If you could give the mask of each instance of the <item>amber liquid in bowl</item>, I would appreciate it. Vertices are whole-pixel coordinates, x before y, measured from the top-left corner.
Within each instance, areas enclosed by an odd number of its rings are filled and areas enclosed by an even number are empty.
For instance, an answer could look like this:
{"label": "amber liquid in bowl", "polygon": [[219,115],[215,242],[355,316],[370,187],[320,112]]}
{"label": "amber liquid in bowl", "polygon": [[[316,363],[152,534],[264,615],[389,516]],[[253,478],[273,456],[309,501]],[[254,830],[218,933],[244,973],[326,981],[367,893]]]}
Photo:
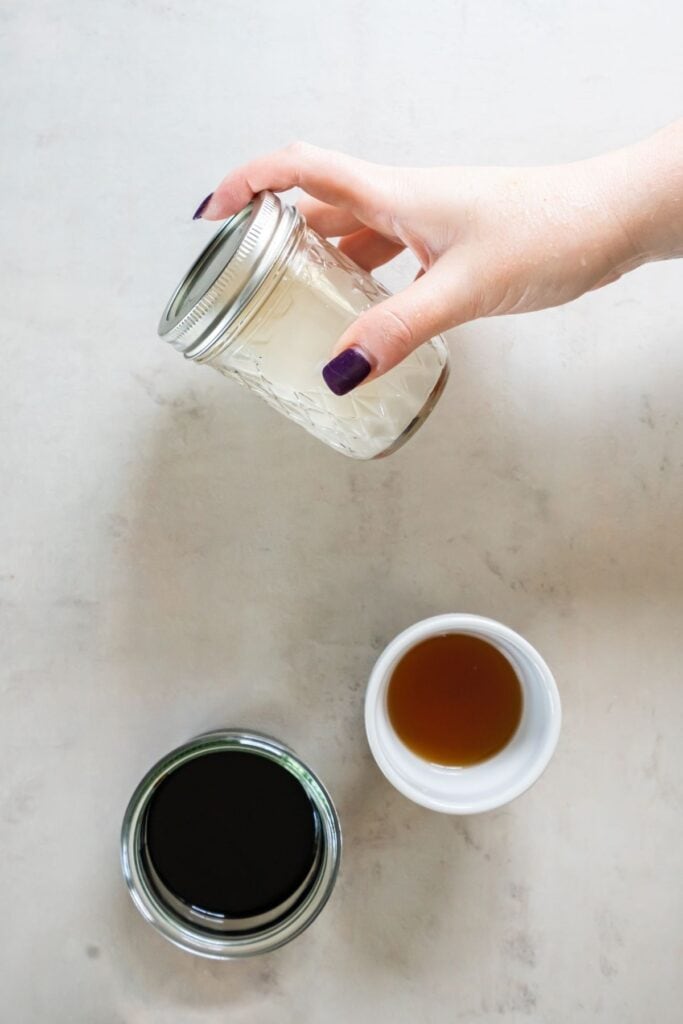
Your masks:
{"label": "amber liquid in bowl", "polygon": [[501,751],[512,739],[521,721],[523,706],[522,688],[513,665],[498,648],[476,636],[457,633],[449,633],[431,637],[411,648],[395,667],[387,690],[387,708],[390,722],[399,739],[414,753],[425,761],[451,767],[468,767],[489,759]]}

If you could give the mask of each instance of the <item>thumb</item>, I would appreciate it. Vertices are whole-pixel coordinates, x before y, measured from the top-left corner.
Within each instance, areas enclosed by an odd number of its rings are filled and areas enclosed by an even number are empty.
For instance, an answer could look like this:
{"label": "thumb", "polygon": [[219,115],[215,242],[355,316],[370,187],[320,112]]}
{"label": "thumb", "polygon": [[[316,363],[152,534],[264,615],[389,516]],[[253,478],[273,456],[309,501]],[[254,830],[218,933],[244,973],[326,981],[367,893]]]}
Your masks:
{"label": "thumb", "polygon": [[462,271],[438,262],[401,292],[362,313],[343,334],[335,348],[333,357],[322,370],[326,385],[337,395],[345,395],[365,380],[380,376],[398,364],[422,344],[436,335],[473,317],[471,297]]}

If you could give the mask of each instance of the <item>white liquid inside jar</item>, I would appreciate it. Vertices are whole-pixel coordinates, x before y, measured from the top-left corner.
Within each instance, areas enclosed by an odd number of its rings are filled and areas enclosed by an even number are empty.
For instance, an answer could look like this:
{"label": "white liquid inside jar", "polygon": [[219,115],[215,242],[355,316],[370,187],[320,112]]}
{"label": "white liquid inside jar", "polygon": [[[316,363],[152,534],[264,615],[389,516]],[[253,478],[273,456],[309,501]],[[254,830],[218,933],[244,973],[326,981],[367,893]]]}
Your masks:
{"label": "white liquid inside jar", "polygon": [[[312,231],[306,229],[299,219],[288,253],[262,277],[261,284],[242,305],[223,335],[214,336],[198,355],[187,354],[247,386],[270,405],[333,448],[356,459],[372,459],[393,451],[424,421],[442,391],[448,372],[447,348],[440,337],[421,346],[391,371],[341,397],[334,395],[322,379],[322,368],[332,357],[332,349],[345,330],[363,311],[387,298],[388,293],[377,281]],[[250,235],[241,226],[239,244],[249,248]],[[276,209],[281,210],[280,202],[270,195]],[[231,272],[230,258],[225,267]]]}

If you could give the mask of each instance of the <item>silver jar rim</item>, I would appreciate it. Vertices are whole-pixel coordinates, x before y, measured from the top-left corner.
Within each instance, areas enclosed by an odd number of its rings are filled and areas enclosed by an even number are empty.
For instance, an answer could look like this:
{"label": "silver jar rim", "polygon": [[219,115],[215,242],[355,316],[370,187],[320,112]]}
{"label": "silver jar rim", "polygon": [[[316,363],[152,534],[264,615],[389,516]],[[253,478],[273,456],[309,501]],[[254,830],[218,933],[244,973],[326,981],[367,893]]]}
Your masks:
{"label": "silver jar rim", "polygon": [[[318,915],[331,895],[339,870],[341,854],[341,831],[338,816],[328,792],[314,773],[292,750],[273,738],[257,732],[239,729],[222,729],[203,734],[176,748],[158,761],[145,775],[133,793],[123,819],[120,850],[123,875],[131,897],[140,913],[158,932],[175,945],[194,954],[213,959],[239,959],[272,951],[292,940],[308,927]],[[318,816],[322,832],[321,854],[315,877],[303,898],[280,919],[252,933],[242,934],[211,932],[183,918],[171,904],[163,899],[152,882],[143,853],[143,837],[146,813],[151,797],[163,779],[185,762],[207,754],[227,751],[252,752],[273,761],[293,774],[307,794]]]}
{"label": "silver jar rim", "polygon": [[303,218],[296,208],[282,202],[278,195],[265,191],[256,196],[245,208],[229,218],[205,247],[175,289],[161,317],[158,330],[159,336],[184,354],[188,359],[198,360],[205,356],[240,318],[257,294],[269,291],[268,285],[274,285],[283,271],[292,248],[303,228]]}

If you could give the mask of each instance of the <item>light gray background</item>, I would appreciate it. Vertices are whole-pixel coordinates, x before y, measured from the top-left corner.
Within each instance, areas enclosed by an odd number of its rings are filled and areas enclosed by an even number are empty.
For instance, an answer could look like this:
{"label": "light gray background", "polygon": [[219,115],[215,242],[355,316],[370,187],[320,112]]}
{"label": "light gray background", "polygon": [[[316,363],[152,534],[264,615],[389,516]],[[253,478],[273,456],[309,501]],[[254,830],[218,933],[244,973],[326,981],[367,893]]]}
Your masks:
{"label": "light gray background", "polygon": [[[562,310],[470,325],[452,335],[453,380],[433,419],[405,450],[378,465],[347,462],[211,371],[191,367],[155,339],[157,317],[176,279],[213,229],[189,220],[195,206],[232,164],[297,137],[389,162],[535,162],[578,158],[630,141],[681,114],[683,7],[674,0],[587,2],[201,2],[164,0],[94,3],[2,0],[0,58],[2,73],[2,332],[0,613],[2,624],[0,735],[1,977],[3,1015],[17,1024],[131,1024],[514,1021],[674,1024],[681,1008],[681,707],[683,364],[680,263],[649,267]],[[256,725],[285,739],[319,770],[338,802],[346,838],[343,872],[333,902],[306,936],[273,956],[249,963],[213,964],[176,951],[144,924],[127,897],[118,867],[118,826],[131,789],[156,757],[200,730],[226,723]],[[421,616],[461,609],[500,618],[536,643],[558,676],[566,716],[558,754],[537,787],[504,811],[468,820],[430,814],[391,790],[370,759],[361,725],[364,684],[377,653],[393,634]]]}

